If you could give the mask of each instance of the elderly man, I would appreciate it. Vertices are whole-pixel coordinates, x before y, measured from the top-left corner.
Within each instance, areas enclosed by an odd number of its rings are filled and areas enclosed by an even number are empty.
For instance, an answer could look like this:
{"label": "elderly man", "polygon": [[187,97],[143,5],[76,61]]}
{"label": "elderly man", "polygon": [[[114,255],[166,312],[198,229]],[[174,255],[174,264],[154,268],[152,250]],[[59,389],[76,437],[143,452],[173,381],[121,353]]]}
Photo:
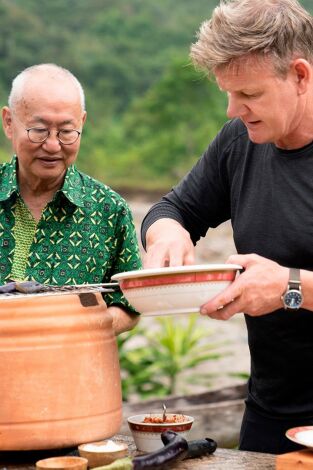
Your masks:
{"label": "elderly man", "polygon": [[[67,70],[53,64],[40,64],[25,69],[13,81],[8,104],[2,111],[3,128],[6,136],[11,140],[14,152],[13,160],[0,166],[0,224],[1,240],[0,283],[4,284],[8,279],[31,280],[56,285],[108,282],[114,273],[140,268],[141,263],[132,216],[124,199],[107,186],[78,171],[74,165],[79,151],[81,135],[86,118],[83,89],[77,79]],[[120,292],[106,295],[105,299],[113,319],[113,327],[116,334],[132,328],[140,318]]]}
{"label": "elderly man", "polygon": [[202,306],[201,313],[215,319],[227,320],[236,313],[245,312],[251,358],[251,373],[246,408],[241,431],[240,449],[278,453],[296,449],[296,445],[286,439],[285,433],[288,428],[301,425],[313,425],[313,375],[310,368],[313,361],[313,177],[313,17],[295,0],[223,0],[214,11],[211,19],[202,24],[197,42],[192,46],[191,56],[196,66],[214,74],[219,88],[229,96],[227,114],[230,119],[186,177],[148,213],[143,223],[142,235],[147,248],[146,267],[187,264],[194,263],[194,243],[209,230],[230,218],[233,227],[235,244],[239,254],[231,256],[227,262],[241,264],[245,270],[229,288]]}

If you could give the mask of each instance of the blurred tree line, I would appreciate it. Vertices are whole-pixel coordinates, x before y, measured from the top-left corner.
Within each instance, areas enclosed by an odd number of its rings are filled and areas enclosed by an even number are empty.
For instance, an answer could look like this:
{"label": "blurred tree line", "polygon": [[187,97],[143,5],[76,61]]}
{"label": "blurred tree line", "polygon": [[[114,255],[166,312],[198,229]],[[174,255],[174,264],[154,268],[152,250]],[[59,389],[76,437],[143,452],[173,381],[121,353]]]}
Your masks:
{"label": "blurred tree line", "polygon": [[[29,65],[45,62],[57,63],[73,72],[81,82],[85,90],[88,118],[84,131],[78,163],[79,168],[119,190],[134,190],[139,187],[154,190],[164,190],[175,184],[197,159],[225,120],[225,96],[220,93],[214,83],[195,70],[189,61],[189,47],[196,39],[196,33],[202,21],[210,17],[213,8],[218,4],[218,0],[87,0],[4,0],[0,0],[0,86],[1,106],[5,105],[11,82],[15,75]],[[0,141],[0,161],[7,161],[11,153],[10,145],[1,134]],[[310,8],[310,0],[302,4]]]}

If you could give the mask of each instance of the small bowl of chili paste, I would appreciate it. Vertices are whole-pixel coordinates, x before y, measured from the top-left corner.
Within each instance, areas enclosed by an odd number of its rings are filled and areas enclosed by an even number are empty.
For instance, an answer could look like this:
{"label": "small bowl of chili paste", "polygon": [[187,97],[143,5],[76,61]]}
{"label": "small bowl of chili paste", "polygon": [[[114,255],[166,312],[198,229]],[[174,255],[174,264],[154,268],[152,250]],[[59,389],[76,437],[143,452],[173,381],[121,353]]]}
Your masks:
{"label": "small bowl of chili paste", "polygon": [[161,433],[168,430],[174,431],[178,434],[185,438],[190,430],[192,426],[194,419],[193,417],[181,414],[167,413],[165,417],[162,413],[156,414],[152,413],[150,414],[143,414],[132,416],[127,418],[128,425],[132,434],[136,446],[139,451],[146,452],[151,452],[162,448],[164,445],[161,439]]}

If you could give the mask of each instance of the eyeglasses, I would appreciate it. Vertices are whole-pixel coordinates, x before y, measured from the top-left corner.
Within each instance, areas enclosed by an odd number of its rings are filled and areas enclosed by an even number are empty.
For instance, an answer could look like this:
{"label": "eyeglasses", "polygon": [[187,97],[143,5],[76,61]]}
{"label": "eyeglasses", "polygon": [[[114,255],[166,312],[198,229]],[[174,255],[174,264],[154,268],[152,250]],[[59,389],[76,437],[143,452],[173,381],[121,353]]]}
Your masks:
{"label": "eyeglasses", "polygon": [[[14,112],[14,115],[19,122],[25,129],[28,135],[29,140],[33,143],[43,143],[48,139],[51,134],[51,130],[47,128],[34,127],[30,128],[25,128],[23,124]],[[75,143],[81,135],[81,131],[74,129],[61,129],[56,132],[56,136],[60,143],[64,145],[70,145]]]}
{"label": "eyeglasses", "polygon": [[[75,143],[78,139],[81,134],[81,132],[77,130],[73,129],[61,129],[56,132],[56,136],[60,143],[64,145],[70,145]],[[25,129],[27,132],[29,140],[33,143],[42,143],[46,141],[51,134],[50,130],[46,128],[40,128],[34,127]]]}

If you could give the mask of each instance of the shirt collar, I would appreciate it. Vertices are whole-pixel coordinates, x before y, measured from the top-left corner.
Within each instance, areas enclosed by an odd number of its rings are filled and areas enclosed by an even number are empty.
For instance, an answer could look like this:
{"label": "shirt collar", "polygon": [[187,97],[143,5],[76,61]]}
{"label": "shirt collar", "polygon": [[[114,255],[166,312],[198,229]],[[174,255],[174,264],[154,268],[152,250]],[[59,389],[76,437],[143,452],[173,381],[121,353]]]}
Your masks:
{"label": "shirt collar", "polygon": [[[63,186],[60,190],[70,202],[79,207],[84,207],[84,188],[78,171],[73,164],[67,170]],[[0,170],[0,201],[4,201],[10,198],[13,193],[19,194],[19,190],[16,171],[17,165],[17,158],[15,154],[10,162],[2,166]]]}
{"label": "shirt collar", "polygon": [[80,175],[78,171],[74,165],[71,165],[67,170],[63,186],[60,190],[66,197],[70,202],[79,207],[84,207],[84,196],[85,192]]}
{"label": "shirt collar", "polygon": [[0,170],[0,201],[4,201],[10,198],[12,194],[16,193],[18,195],[19,191],[16,174],[16,170],[17,160],[15,154],[9,163],[3,164]]}

